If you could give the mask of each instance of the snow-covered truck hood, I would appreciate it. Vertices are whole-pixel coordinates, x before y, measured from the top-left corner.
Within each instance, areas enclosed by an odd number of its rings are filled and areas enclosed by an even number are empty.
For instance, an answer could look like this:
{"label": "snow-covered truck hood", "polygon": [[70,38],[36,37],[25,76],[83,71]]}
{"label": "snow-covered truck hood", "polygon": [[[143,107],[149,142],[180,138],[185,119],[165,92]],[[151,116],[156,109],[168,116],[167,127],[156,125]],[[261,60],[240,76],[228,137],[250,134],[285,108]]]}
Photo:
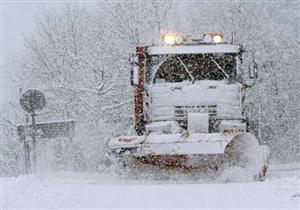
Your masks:
{"label": "snow-covered truck hood", "polygon": [[219,118],[241,118],[241,109],[240,105],[241,101],[241,86],[238,84],[227,84],[223,81],[198,81],[193,84],[191,83],[171,83],[155,84],[148,86],[148,91],[150,98],[146,98],[151,105],[147,111],[152,121],[166,120],[170,120],[174,114],[174,107],[193,107],[201,109],[202,108],[208,107],[214,110]]}

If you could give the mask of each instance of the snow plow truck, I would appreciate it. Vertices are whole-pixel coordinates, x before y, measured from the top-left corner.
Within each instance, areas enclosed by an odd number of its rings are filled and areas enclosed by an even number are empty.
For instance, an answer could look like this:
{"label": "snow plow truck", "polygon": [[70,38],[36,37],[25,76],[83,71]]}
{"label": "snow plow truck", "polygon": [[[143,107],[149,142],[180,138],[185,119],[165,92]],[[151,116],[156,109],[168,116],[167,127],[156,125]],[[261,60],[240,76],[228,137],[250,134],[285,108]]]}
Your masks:
{"label": "snow plow truck", "polygon": [[239,166],[245,168],[258,177],[265,177],[267,169],[267,163],[269,155],[269,150],[267,146],[262,144],[251,131],[245,109],[246,93],[247,89],[251,87],[258,75],[257,68],[254,62],[245,69],[244,57],[245,51],[241,45],[229,44],[223,41],[223,35],[218,33],[204,34],[202,38],[194,39],[190,36],[184,36],[179,34],[170,33],[162,35],[162,44],[157,46],[136,46],[136,52],[130,59],[131,67],[131,83],[134,88],[135,136],[122,136],[111,139],[108,143],[109,154],[124,160],[129,157],[133,158],[143,164],[159,165],[161,167],[178,167],[188,169],[200,167],[214,169]]}

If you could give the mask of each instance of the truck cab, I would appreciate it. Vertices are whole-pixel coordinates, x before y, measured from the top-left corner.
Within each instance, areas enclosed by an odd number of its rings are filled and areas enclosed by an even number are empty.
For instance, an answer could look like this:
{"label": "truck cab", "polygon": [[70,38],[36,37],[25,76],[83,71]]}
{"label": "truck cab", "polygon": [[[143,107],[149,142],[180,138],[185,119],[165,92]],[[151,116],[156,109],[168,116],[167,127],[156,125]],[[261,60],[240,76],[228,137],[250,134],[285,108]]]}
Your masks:
{"label": "truck cab", "polygon": [[[137,47],[136,54],[132,60],[132,83],[135,87],[135,130],[139,135],[143,135],[152,132],[152,128],[160,122],[175,122],[180,128],[192,131],[208,133],[230,131],[247,131],[247,123],[244,111],[244,93],[245,87],[242,82],[243,77],[241,67],[243,50],[242,46],[223,43],[223,36],[219,34],[214,34],[209,42],[208,39],[186,41],[179,44],[157,46]],[[219,37],[217,44],[213,41],[215,36]]]}

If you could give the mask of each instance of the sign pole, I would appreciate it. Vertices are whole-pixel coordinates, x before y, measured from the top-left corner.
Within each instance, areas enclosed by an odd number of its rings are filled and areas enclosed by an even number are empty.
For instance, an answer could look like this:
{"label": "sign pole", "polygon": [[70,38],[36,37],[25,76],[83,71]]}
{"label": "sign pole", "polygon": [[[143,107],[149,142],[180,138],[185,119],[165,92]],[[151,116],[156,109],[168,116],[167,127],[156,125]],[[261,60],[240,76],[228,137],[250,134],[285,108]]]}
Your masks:
{"label": "sign pole", "polygon": [[25,173],[27,174],[31,172],[30,154],[30,148],[25,136],[24,135],[24,140],[23,138],[24,144],[24,148],[25,164]]}
{"label": "sign pole", "polygon": [[[24,146],[25,158],[25,162],[26,172],[27,174],[32,172],[31,165],[30,150],[30,145],[28,141],[26,139],[26,135],[24,135]],[[29,117],[26,113],[26,126],[28,125],[29,119]]]}
{"label": "sign pole", "polygon": [[37,159],[36,156],[37,158],[36,143],[36,139],[35,124],[36,124],[35,119],[35,113],[33,113],[31,114],[32,126],[32,149],[33,165],[33,169],[35,172],[37,163]]}
{"label": "sign pole", "polygon": [[25,126],[18,126],[17,129],[17,133],[21,142],[23,142],[23,146],[24,162],[24,172],[27,174],[31,172],[31,164],[30,159],[31,161],[30,154],[30,146],[29,142],[26,138],[26,131],[28,127],[28,115],[25,115],[26,122]]}

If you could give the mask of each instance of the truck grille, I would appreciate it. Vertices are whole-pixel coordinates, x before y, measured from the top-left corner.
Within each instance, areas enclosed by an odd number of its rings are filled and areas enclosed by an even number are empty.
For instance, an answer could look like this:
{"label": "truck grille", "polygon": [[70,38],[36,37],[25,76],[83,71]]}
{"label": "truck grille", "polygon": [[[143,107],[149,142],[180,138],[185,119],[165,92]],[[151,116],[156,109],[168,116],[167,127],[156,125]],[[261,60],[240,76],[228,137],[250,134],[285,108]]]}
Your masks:
{"label": "truck grille", "polygon": [[174,109],[174,120],[176,120],[180,126],[184,127],[185,129],[187,126],[187,114],[190,113],[207,113],[209,114],[209,118],[212,119],[216,117],[217,115],[217,105],[209,105],[205,106],[175,106]]}

